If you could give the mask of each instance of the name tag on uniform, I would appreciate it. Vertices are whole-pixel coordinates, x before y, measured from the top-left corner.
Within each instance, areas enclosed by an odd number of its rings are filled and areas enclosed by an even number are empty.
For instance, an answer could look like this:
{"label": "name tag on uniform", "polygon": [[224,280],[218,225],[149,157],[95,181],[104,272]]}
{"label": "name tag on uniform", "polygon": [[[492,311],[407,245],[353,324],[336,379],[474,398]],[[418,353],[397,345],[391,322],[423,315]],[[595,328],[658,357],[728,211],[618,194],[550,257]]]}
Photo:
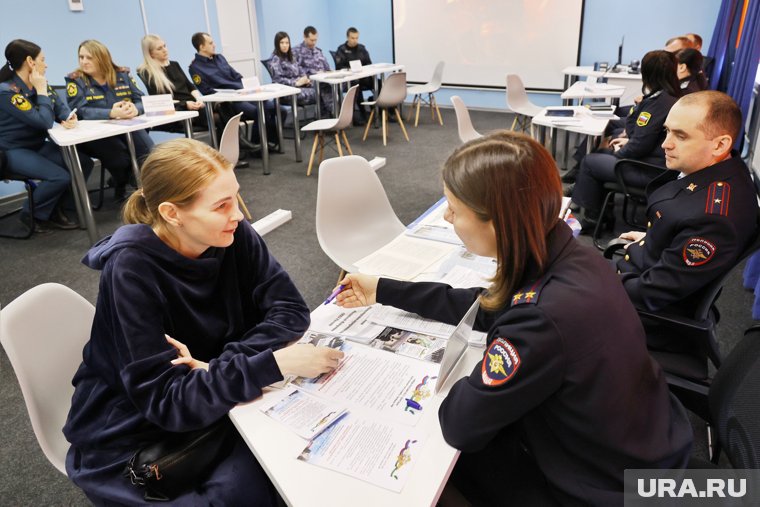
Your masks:
{"label": "name tag on uniform", "polygon": [[175,110],[173,98],[172,94],[162,94],[158,95],[146,95],[142,97],[142,101],[144,109],[145,115],[148,116],[169,115],[174,114]]}

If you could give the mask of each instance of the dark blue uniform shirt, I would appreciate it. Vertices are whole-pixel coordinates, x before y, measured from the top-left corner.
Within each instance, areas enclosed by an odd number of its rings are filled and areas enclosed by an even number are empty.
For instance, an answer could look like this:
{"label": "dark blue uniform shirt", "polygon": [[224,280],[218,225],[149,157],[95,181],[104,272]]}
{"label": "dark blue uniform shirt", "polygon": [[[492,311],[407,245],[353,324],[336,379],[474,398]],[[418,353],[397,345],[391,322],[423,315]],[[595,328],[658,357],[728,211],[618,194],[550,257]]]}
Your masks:
{"label": "dark blue uniform shirt", "polygon": [[48,96],[38,95],[34,88],[28,88],[24,82],[15,74],[12,79],[0,84],[0,149],[26,148],[35,149],[40,148],[47,137],[47,130],[52,127],[56,121],[63,121],[68,117],[70,110],[65,100],[61,99],[52,88],[48,85]]}
{"label": "dark blue uniform shirt", "polygon": [[664,123],[670,110],[678,99],[664,91],[660,91],[644,96],[640,103],[632,107],[630,114],[625,118],[625,131],[630,141],[614,154],[618,158],[644,159],[648,157],[655,157],[664,160],[664,153],[661,145],[665,138]]}
{"label": "dark blue uniform shirt", "polygon": [[73,73],[66,77],[66,92],[68,96],[68,103],[71,108],[77,108],[77,114],[80,119],[91,120],[108,119],[113,105],[121,101],[130,101],[134,103],[141,115],[144,111],[141,98],[143,94],[139,89],[135,81],[127,71],[116,72],[116,82],[113,88],[107,83],[101,85],[88,76],[77,72]]}
{"label": "dark blue uniform shirt", "polygon": [[237,72],[227,61],[223,55],[217,54],[210,58],[197,54],[188,69],[194,84],[198,87],[202,94],[207,95],[215,93],[214,89],[242,89],[242,75]]}

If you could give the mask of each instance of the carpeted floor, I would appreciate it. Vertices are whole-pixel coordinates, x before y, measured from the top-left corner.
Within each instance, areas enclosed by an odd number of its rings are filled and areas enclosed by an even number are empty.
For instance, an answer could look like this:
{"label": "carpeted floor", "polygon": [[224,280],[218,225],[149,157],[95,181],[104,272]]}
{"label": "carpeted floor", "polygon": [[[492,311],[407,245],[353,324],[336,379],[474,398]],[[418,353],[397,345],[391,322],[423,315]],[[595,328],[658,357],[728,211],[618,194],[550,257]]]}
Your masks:
{"label": "carpeted floor", "polygon": [[[339,270],[320,249],[315,233],[314,220],[318,169],[308,179],[305,174],[312,140],[311,135],[303,141],[304,162],[295,163],[292,140],[285,140],[285,153],[271,156],[272,175],[263,176],[259,159],[249,158],[251,168],[237,170],[242,194],[256,220],[279,208],[293,211],[293,220],[267,235],[265,239],[274,254],[291,275],[311,308],[320,304],[335,285]],[[388,163],[378,173],[394,209],[402,222],[409,223],[442,195],[439,171],[443,161],[459,143],[453,109],[442,109],[445,126],[434,125],[428,116],[421,114],[420,127],[407,126],[411,142],[405,142],[398,125],[391,123],[388,146],[384,147],[380,130],[371,130],[367,142],[361,143],[362,128],[353,128],[347,133],[354,153],[370,159],[376,156],[386,157]],[[84,495],[49,464],[37,445],[13,371],[4,352],[0,352],[0,497],[3,505],[87,505]],[[0,239],[0,257],[3,263],[3,279],[0,289],[0,305],[4,306],[29,288],[44,282],[57,282],[72,288],[94,304],[97,295],[98,273],[82,266],[79,261],[89,246],[86,233],[78,230],[56,232],[24,241]],[[722,320],[719,331],[724,348],[728,350],[751,322],[749,311],[752,299],[741,287],[739,269],[729,279],[721,299]],[[482,133],[511,126],[512,116],[504,113],[471,111],[474,127]],[[111,234],[120,224],[118,206],[109,202],[95,214],[101,236]],[[695,452],[701,455],[706,451],[701,430]],[[590,245],[588,236],[580,239]],[[328,156],[337,155],[328,150]]]}

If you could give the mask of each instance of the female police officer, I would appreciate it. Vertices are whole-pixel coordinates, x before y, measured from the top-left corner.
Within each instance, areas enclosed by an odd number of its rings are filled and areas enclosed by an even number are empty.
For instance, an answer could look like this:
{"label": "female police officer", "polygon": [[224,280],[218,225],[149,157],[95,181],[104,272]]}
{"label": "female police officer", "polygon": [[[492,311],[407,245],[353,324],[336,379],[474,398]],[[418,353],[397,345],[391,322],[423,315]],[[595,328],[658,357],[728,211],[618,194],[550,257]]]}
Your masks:
{"label": "female police officer", "polygon": [[[60,208],[60,200],[70,186],[70,178],[59,148],[47,139],[47,131],[57,120],[65,128],[74,128],[77,123],[75,115],[70,118],[70,111],[67,105],[48,84],[45,76],[46,66],[44,54],[39,46],[26,40],[17,39],[10,42],[5,49],[6,64],[0,70],[0,148],[6,152],[8,167],[12,172],[40,180],[33,194],[34,206],[34,227],[36,232],[43,232],[51,228],[74,229],[78,225],[69,220]],[[21,213],[21,221],[31,226],[29,203],[25,203]],[[82,161],[84,173],[88,174],[92,166],[90,160],[83,156]]]}
{"label": "female police officer", "polygon": [[[467,143],[452,153],[443,168],[444,192],[450,204],[446,217],[471,253],[497,258],[497,272],[489,289],[455,289],[439,283],[412,283],[352,274],[340,281],[346,288],[337,296],[338,304],[350,307],[379,302],[452,324],[458,321],[477,297],[482,305],[475,326],[488,331],[488,348],[470,376],[457,381],[440,407],[439,417],[444,437],[449,444],[463,451],[452,481],[476,504],[535,505],[539,502],[596,505],[622,504],[623,472],[629,468],[682,468],[688,460],[693,435],[683,408],[669,395],[661,369],[647,354],[642,326],[618,280],[603,258],[574,241],[570,230],[559,218],[561,185],[552,157],[537,143],[525,135],[504,131]],[[592,315],[600,315],[617,326],[612,330]]]}
{"label": "female police officer", "polygon": [[[79,68],[66,77],[68,101],[71,108],[77,107],[82,119],[129,119],[143,113],[141,98],[142,93],[129,73],[129,69],[115,65],[107,47],[96,40],[86,40],[80,44],[78,51]],[[125,136],[117,136],[89,142],[84,145],[85,152],[99,159],[110,172],[114,180],[116,201],[125,198],[125,189],[131,170],[131,161]],[[132,132],[137,159],[144,159],[154,144],[145,130]]]}

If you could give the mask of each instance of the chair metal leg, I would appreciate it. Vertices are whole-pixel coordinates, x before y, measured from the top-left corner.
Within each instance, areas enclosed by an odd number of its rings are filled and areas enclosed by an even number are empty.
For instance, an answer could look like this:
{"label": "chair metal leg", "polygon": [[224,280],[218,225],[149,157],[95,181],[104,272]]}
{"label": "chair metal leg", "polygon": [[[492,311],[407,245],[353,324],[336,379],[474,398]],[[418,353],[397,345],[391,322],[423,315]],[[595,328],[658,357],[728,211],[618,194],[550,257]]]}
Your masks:
{"label": "chair metal leg", "polygon": [[603,201],[600,213],[592,235],[592,240],[595,247],[602,251],[606,248],[599,243],[599,237],[606,212],[610,199],[614,197],[614,192],[608,192],[605,197],[604,201]]}
{"label": "chair metal leg", "polygon": [[369,118],[367,122],[363,136],[362,141],[365,141],[367,137],[369,129],[372,123],[373,117],[374,119],[375,108],[372,108]]}
{"label": "chair metal leg", "polygon": [[340,137],[338,132],[335,132],[335,138],[337,150],[340,157],[343,157],[343,153],[341,145]]}
{"label": "chair metal leg", "polygon": [[397,107],[395,108],[394,108],[397,119],[405,138],[407,142],[409,142],[409,138],[399,111]]}
{"label": "chair metal leg", "polygon": [[346,136],[345,131],[346,130],[342,130],[341,132],[344,144],[345,144],[346,148],[350,155],[353,155],[352,150]]}
{"label": "chair metal leg", "polygon": [[382,125],[383,145],[387,147],[387,125],[386,123],[387,111],[384,107],[381,112],[382,120]]}
{"label": "chair metal leg", "polygon": [[307,171],[307,176],[310,176],[317,146],[318,140],[319,140],[320,132],[315,132],[315,135],[308,166]]}

